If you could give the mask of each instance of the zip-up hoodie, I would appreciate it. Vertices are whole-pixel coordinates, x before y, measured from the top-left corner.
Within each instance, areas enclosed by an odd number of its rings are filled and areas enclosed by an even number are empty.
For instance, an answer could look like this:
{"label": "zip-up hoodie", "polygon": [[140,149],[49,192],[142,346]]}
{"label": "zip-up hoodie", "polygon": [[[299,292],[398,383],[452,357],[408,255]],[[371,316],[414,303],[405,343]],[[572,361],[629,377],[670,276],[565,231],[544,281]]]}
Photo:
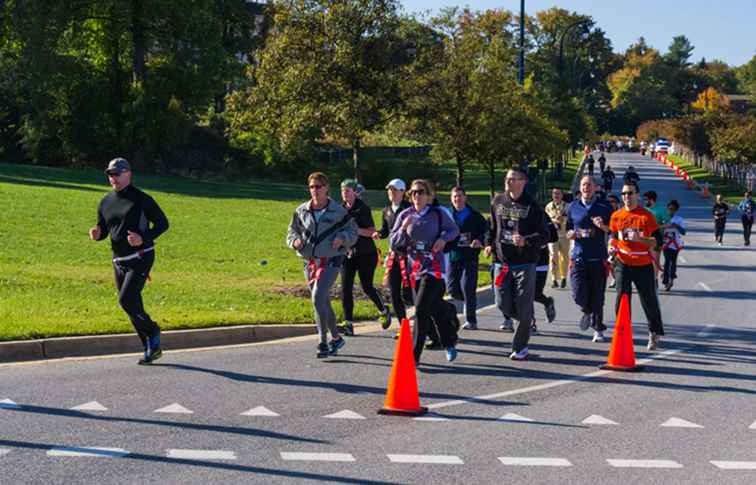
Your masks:
{"label": "zip-up hoodie", "polygon": [[[538,260],[539,250],[548,237],[548,232],[546,226],[546,215],[536,201],[524,191],[518,200],[514,200],[506,193],[500,193],[492,200],[490,227],[485,244],[493,246],[497,261],[513,265],[535,264]],[[524,247],[517,247],[512,241],[512,236],[516,232],[524,237],[526,242]]]}
{"label": "zip-up hoodie", "polygon": [[[293,249],[293,242],[298,239],[302,240],[304,244],[296,253],[305,258],[318,258],[323,257],[328,258],[345,255],[348,249],[356,243],[358,235],[355,221],[342,206],[329,198],[325,209],[317,220],[311,206],[311,201],[307,201],[297,207],[288,228],[287,239],[287,246]],[[344,243],[337,249],[332,248],[332,243],[335,238],[340,238]],[[324,233],[328,234],[323,238]]]}
{"label": "zip-up hoodie", "polygon": [[[436,276],[434,268],[434,261],[443,279],[445,277],[446,263],[443,252],[433,254],[433,258],[430,257],[430,252],[433,245],[439,238],[447,242],[452,241],[458,236],[459,230],[456,224],[444,209],[428,205],[419,214],[413,205],[399,213],[389,238],[391,250],[406,248],[410,267],[414,266],[415,261],[419,259],[421,266],[416,274],[417,278],[427,273]],[[402,229],[403,221],[409,217],[415,219],[406,231]]]}

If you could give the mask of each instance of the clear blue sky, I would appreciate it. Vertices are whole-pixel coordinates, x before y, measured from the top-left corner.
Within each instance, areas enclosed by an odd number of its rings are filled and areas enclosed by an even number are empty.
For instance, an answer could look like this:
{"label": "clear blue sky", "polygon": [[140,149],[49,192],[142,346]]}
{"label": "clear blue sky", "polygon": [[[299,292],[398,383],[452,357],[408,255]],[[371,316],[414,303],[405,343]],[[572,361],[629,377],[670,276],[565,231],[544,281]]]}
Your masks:
{"label": "clear blue sky", "polygon": [[[525,0],[526,14],[530,15],[554,6],[583,14],[591,15],[601,29],[605,31],[615,51],[622,52],[642,35],[648,44],[665,53],[675,35],[685,35],[695,47],[691,59],[697,63],[703,56],[708,60],[719,59],[733,66],[739,66],[749,61],[756,52],[756,0]],[[519,12],[520,0],[400,0],[406,12],[422,12],[448,6],[469,6],[472,10],[505,9]]]}

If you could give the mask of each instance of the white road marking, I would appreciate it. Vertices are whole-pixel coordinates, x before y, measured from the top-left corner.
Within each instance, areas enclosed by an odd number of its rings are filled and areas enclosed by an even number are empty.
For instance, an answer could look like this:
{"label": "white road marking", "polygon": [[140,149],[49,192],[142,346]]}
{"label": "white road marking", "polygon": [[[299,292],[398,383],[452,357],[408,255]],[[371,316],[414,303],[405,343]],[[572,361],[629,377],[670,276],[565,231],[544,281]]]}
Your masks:
{"label": "white road marking", "polygon": [[700,282],[697,284],[706,291],[709,292],[713,292],[713,291],[706,283]]}
{"label": "white road marking", "polygon": [[1,457],[9,453],[10,451],[10,449],[0,449],[0,457]]}
{"label": "white road marking", "polygon": [[167,458],[194,460],[236,460],[237,458],[236,453],[231,451],[217,450],[202,450],[180,449],[168,449],[166,454]]}
{"label": "white road marking", "polygon": [[[437,409],[464,404],[472,404],[481,401],[497,399],[514,395],[518,395],[581,382],[609,374],[614,371],[604,370],[598,370],[590,373],[561,380],[501,392],[464,399],[440,402],[427,405],[428,409]],[[644,365],[658,359],[679,353],[684,349],[672,349],[666,351],[660,352],[648,358],[636,361],[638,365]]]}
{"label": "white road marking", "polygon": [[671,427],[692,428],[704,428],[704,426],[695,423],[679,418],[673,417],[668,420],[660,425],[662,427]]}
{"label": "white road marking", "polygon": [[433,413],[428,413],[427,415],[413,418],[413,420],[418,421],[425,421],[434,422],[449,421],[449,419],[445,417],[437,415]]}
{"label": "white road marking", "polygon": [[71,408],[71,410],[84,411],[107,411],[108,409],[96,401],[92,401],[87,403],[76,406]]}
{"label": "white road marking", "polygon": [[365,417],[353,411],[349,410],[343,410],[336,413],[324,416],[324,418],[339,419],[366,419]]}
{"label": "white road marking", "polygon": [[436,464],[465,464],[459,456],[446,455],[425,455],[403,454],[389,454],[388,457],[391,462],[396,463]]}
{"label": "white road marking", "polygon": [[754,423],[749,426],[749,429],[753,429],[756,430],[756,421],[754,421]]}
{"label": "white road marking", "polygon": [[697,335],[697,337],[707,337],[711,335],[713,329],[717,326],[713,324],[707,324]]}
{"label": "white road marking", "polygon": [[519,466],[541,466],[564,467],[574,466],[569,460],[561,458],[528,457],[497,457],[504,465]]}
{"label": "white road marking", "polygon": [[9,399],[2,399],[4,400],[0,400],[0,409],[18,409],[21,407],[13,401]]}
{"label": "white road marking", "polygon": [[582,421],[582,424],[605,425],[617,425],[620,424],[609,419],[599,415],[592,415]]}
{"label": "white road marking", "polygon": [[56,457],[103,457],[107,458],[120,457],[128,456],[129,452],[120,448],[86,447],[57,447],[51,449],[47,452],[47,456]]}
{"label": "white road marking", "polygon": [[517,414],[512,413],[508,413],[497,419],[501,421],[526,422],[534,422],[534,420]]}
{"label": "white road marking", "polygon": [[259,416],[272,417],[276,417],[280,416],[280,415],[263,406],[258,406],[240,414],[246,416]]}
{"label": "white road marking", "polygon": [[295,461],[317,461],[340,462],[354,462],[356,461],[352,454],[348,453],[324,453],[302,452],[280,452],[282,460]]}
{"label": "white road marking", "polygon": [[683,468],[683,465],[677,462],[670,460],[639,460],[617,459],[607,459],[607,461],[611,466],[621,468]]}
{"label": "white road marking", "polygon": [[713,465],[720,469],[731,470],[756,470],[756,461],[746,462],[748,461],[710,461]]}
{"label": "white road marking", "polygon": [[683,257],[685,256],[678,256],[679,261],[683,263],[684,264],[688,263],[687,262],[686,258]]}
{"label": "white road marking", "polygon": [[160,413],[186,414],[193,414],[193,411],[190,410],[177,403],[174,403],[170,405],[156,410],[153,412]]}

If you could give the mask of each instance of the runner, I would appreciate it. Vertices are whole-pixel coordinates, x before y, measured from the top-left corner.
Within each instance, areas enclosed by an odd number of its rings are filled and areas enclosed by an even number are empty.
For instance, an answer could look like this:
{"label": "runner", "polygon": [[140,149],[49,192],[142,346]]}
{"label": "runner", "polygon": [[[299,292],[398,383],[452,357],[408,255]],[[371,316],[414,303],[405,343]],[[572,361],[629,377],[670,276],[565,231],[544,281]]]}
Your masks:
{"label": "runner", "polygon": [[615,173],[612,170],[610,166],[607,166],[605,171],[602,168],[601,176],[603,183],[603,189],[607,194],[612,191],[613,181],[616,177]]}
{"label": "runner", "polygon": [[668,220],[669,216],[667,209],[658,204],[657,203],[657,195],[655,191],[648,191],[643,194],[644,201],[644,205],[655,217],[657,223],[660,227],[666,224]]}
{"label": "runner", "polygon": [[[616,281],[615,277],[617,260],[615,254],[610,254],[607,260],[609,264],[609,270],[610,270],[608,287],[612,289],[616,287]],[[612,214],[619,209],[621,205],[620,201],[618,197],[614,195],[608,195],[607,200],[611,205]]]}
{"label": "runner", "polygon": [[[399,322],[407,317],[406,313],[405,300],[411,305],[411,290],[408,279],[409,269],[404,248],[390,251],[386,259],[384,279],[384,285],[389,285],[393,308]],[[399,213],[410,207],[410,203],[406,201],[404,196],[406,188],[405,182],[400,179],[393,179],[386,186],[389,203],[384,208],[382,214],[382,223],[380,231],[376,232],[371,236],[375,240],[388,238]]]}
{"label": "runner", "polygon": [[590,327],[594,329],[593,342],[603,342],[606,328],[603,322],[603,310],[605,297],[607,270],[606,262],[608,255],[607,250],[606,235],[609,231],[609,223],[612,211],[609,204],[595,197],[595,182],[591,176],[583,176],[580,182],[581,197],[570,204],[567,214],[567,237],[574,242],[571,257],[571,282],[573,299],[583,313],[579,326],[583,331]]}
{"label": "runner", "polygon": [[357,197],[358,182],[353,179],[345,179],[341,184],[342,205],[357,224],[358,238],[357,243],[347,251],[347,257],[341,269],[342,297],[342,303],[345,321],[339,326],[343,334],[349,336],[354,335],[353,322],[353,316],[354,304],[353,291],[355,276],[359,275],[362,290],[370,299],[382,315],[381,322],[382,328],[387,329],[391,323],[391,314],[373,284],[374,273],[379,259],[377,249],[372,238],[376,231],[371,211],[365,202]]}
{"label": "runner", "polygon": [[506,318],[513,317],[519,321],[512,343],[511,360],[525,360],[528,356],[528,344],[533,316],[533,305],[535,293],[536,265],[540,247],[547,241],[546,215],[536,201],[524,191],[528,175],[522,170],[511,168],[507,173],[505,181],[506,189],[492,200],[490,228],[486,240],[485,255],[489,255],[495,250],[497,262],[494,269],[496,304]]}
{"label": "runner", "polygon": [[744,200],[739,203],[738,208],[741,213],[741,220],[743,227],[744,246],[749,246],[752,227],[754,222],[754,217],[756,214],[756,204],[752,199],[752,191],[747,191],[744,195]]}
{"label": "runner", "polygon": [[160,328],[145,311],[141,294],[155,260],[154,241],[169,228],[169,224],[167,218],[154,199],[132,185],[132,172],[129,162],[123,158],[116,158],[110,161],[105,171],[113,191],[106,195],[99,204],[96,225],[89,230],[89,238],[97,242],[110,236],[113,260],[115,283],[119,293],[119,304],[127,314],[142,343],[145,355],[137,362],[142,365],[150,364],[161,357]]}
{"label": "runner", "polygon": [[[336,279],[344,262],[346,251],[357,242],[358,235],[356,222],[343,207],[328,196],[329,182],[325,174],[318,172],[308,175],[308,187],[312,199],[297,207],[288,228],[287,245],[304,258],[304,275],[310,289],[314,315],[320,339],[317,349],[317,358],[325,358],[337,354],[338,350],[344,346],[345,340],[340,337],[330,299],[330,290]],[[328,331],[332,336],[331,342],[327,341]]]}
{"label": "runner", "polygon": [[631,295],[633,282],[637,290],[648,322],[649,332],[648,350],[655,350],[664,334],[662,318],[657,294],[654,262],[649,250],[659,244],[662,237],[653,215],[638,205],[639,193],[637,183],[627,183],[623,187],[621,195],[625,206],[612,214],[609,226],[611,230],[610,251],[616,253],[617,263],[616,271],[617,291],[615,314],[618,312],[621,299],[624,294]]}
{"label": "runner", "polygon": [[545,211],[551,222],[556,226],[558,233],[558,237],[557,241],[548,243],[552,276],[552,288],[565,288],[568,270],[570,243],[566,236],[566,231],[567,205],[563,200],[563,194],[560,188],[554,187],[552,190],[552,200],[545,207]]}
{"label": "runner", "polygon": [[449,295],[454,299],[464,301],[465,321],[463,328],[471,330],[477,329],[477,289],[479,256],[487,228],[487,223],[484,217],[476,210],[467,204],[466,192],[462,187],[456,186],[451,190],[452,214],[460,232],[456,247],[448,252],[450,265],[448,280]]}
{"label": "runner", "polygon": [[631,164],[626,171],[623,177],[623,183],[632,183],[639,184],[640,177],[633,166]]}
{"label": "runner", "polygon": [[[550,253],[549,246],[558,240],[558,233],[556,225],[552,222],[547,222],[548,237],[547,242],[543,244],[539,251],[539,255],[536,270],[536,284],[534,301],[543,304],[548,323],[552,323],[556,317],[556,312],[555,303],[553,298],[544,294],[550,263]],[[531,335],[538,335],[538,330],[535,317],[534,315],[531,327]]]}
{"label": "runner", "polygon": [[598,158],[600,171],[603,175],[604,170],[605,172],[606,162],[606,158],[603,152],[600,155],[599,160]]}
{"label": "runner", "polygon": [[730,211],[729,205],[723,201],[721,194],[717,194],[715,202],[712,209],[715,225],[715,240],[721,247],[723,243],[723,237],[725,230],[726,221]]}
{"label": "runner", "polygon": [[595,161],[592,154],[591,153],[588,157],[587,162],[588,175],[593,175],[594,171]]}
{"label": "runner", "polygon": [[457,226],[444,210],[429,205],[433,195],[430,184],[424,180],[413,180],[409,193],[412,200],[412,206],[399,214],[390,235],[391,249],[407,248],[408,258],[411,267],[410,282],[415,292],[416,322],[414,333],[414,355],[416,363],[419,363],[427,333],[435,322],[442,345],[446,348],[446,359],[453,362],[457,356],[457,334],[456,329],[444,313],[444,303],[446,262],[443,251],[447,242],[455,240],[459,233]]}
{"label": "runner", "polygon": [[664,256],[664,266],[663,279],[664,291],[670,291],[677,276],[676,272],[677,266],[677,257],[680,251],[683,247],[682,235],[686,233],[685,225],[682,217],[677,214],[679,210],[679,203],[675,200],[671,200],[667,205],[668,215],[668,222],[662,227],[663,231],[663,241],[662,249]]}

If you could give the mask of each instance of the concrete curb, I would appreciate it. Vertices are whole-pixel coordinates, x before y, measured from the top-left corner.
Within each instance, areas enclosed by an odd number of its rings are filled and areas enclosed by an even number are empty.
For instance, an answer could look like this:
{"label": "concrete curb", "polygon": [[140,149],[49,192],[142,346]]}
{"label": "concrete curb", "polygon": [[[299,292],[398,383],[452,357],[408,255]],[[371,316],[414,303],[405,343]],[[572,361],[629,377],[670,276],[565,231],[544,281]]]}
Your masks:
{"label": "concrete curb", "polygon": [[[21,341],[0,342],[0,363],[6,363],[76,357],[85,357],[135,353],[144,351],[134,333],[124,334],[68,337]],[[237,326],[182,330],[164,331],[161,337],[161,343],[164,350],[173,350],[237,345],[318,334],[315,325],[243,325]],[[479,308],[488,304],[493,300],[490,287],[482,287],[477,290]],[[375,322],[367,322],[356,326],[366,332],[381,329]]]}

